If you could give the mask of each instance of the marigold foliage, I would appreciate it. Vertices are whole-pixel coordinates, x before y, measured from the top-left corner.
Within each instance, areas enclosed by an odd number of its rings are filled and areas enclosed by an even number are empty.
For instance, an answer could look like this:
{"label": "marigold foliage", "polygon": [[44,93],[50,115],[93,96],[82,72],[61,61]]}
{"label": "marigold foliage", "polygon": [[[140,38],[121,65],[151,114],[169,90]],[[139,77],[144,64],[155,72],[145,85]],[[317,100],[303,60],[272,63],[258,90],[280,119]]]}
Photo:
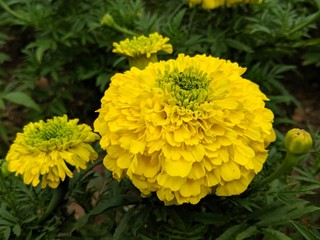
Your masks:
{"label": "marigold foliage", "polygon": [[144,36],[134,37],[132,39],[128,39],[128,38],[118,43],[113,43],[113,47],[114,47],[113,51],[114,53],[118,53],[126,56],[134,58],[144,56],[148,58],[160,51],[163,51],[171,54],[173,51],[172,45],[167,43],[170,39],[159,34],[160,33],[154,32],[156,33],[149,34],[149,36],[148,37]]}
{"label": "marigold foliage", "polygon": [[113,178],[120,179],[127,176],[141,192],[144,197],[155,191],[160,200],[164,201],[166,205],[188,203],[196,204],[210,192],[220,196],[236,195],[245,191],[255,175],[260,171],[268,155],[266,148],[276,138],[272,127],[273,113],[265,107],[264,101],[269,99],[259,90],[258,85],[241,77],[245,70],[236,63],[204,55],[198,55],[191,57],[180,54],[176,60],[162,61],[158,63],[150,63],[143,71],[133,67],[123,74],[118,73],[112,77],[110,86],[103,96],[99,115],[94,124],[95,131],[99,132],[102,137],[100,143],[108,153],[104,160],[104,166],[113,172]]}
{"label": "marigold foliage", "polygon": [[190,7],[193,7],[197,5],[201,4],[204,9],[214,9],[223,6],[231,7],[237,4],[263,3],[261,2],[264,0],[189,0],[188,2]]}
{"label": "marigold foliage", "polygon": [[25,184],[31,184],[36,187],[42,179],[41,188],[48,186],[52,188],[56,188],[60,182],[65,180],[65,178],[74,176],[72,171],[74,167],[78,172],[81,169],[86,169],[89,162],[93,160],[97,159],[98,155],[90,144],[99,139],[98,134],[92,132],[92,129],[86,124],[78,124],[78,119],[68,120],[67,115],[60,117],[55,117],[46,121],[41,121],[27,124],[23,129],[23,133],[18,133],[6,156],[6,160],[8,163],[8,170],[22,176]]}

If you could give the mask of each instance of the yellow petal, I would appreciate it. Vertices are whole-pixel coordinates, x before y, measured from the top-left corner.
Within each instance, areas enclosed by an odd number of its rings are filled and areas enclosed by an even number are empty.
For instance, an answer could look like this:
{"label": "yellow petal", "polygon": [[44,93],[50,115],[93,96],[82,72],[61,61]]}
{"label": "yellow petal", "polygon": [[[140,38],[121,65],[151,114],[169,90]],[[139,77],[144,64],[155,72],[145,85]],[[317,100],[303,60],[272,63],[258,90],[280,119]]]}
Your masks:
{"label": "yellow petal", "polygon": [[190,172],[193,163],[183,160],[175,160],[177,161],[170,160],[166,160],[163,164],[163,168],[166,173],[171,176],[173,176],[186,177]]}
{"label": "yellow petal", "polygon": [[196,196],[200,194],[201,190],[200,189],[201,185],[199,181],[189,180],[183,184],[180,190],[181,195],[184,197]]}
{"label": "yellow petal", "polygon": [[172,191],[176,191],[180,190],[181,186],[186,182],[186,179],[185,178],[169,176],[168,174],[164,173],[160,173],[157,177],[157,183],[161,186],[165,188],[168,188],[172,190]]}
{"label": "yellow petal", "polygon": [[220,173],[221,177],[223,180],[228,182],[233,180],[235,179],[239,179],[241,177],[241,173],[239,168],[237,164],[230,161],[231,162],[223,163],[220,168]]}

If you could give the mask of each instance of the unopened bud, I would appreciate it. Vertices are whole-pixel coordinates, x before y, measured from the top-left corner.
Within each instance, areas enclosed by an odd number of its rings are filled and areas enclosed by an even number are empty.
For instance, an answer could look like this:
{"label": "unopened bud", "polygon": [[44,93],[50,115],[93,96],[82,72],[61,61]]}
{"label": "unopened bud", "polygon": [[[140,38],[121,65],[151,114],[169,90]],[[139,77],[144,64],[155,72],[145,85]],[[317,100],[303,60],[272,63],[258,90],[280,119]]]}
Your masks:
{"label": "unopened bud", "polygon": [[302,129],[295,128],[290,130],[289,130],[286,135],[284,143],[285,147],[288,152],[289,153],[298,155],[308,153],[311,148],[313,143],[311,135],[306,131]]}
{"label": "unopened bud", "polygon": [[10,172],[9,173],[8,167],[8,163],[7,162],[3,162],[1,165],[1,173],[4,177],[8,176]]}
{"label": "unopened bud", "polygon": [[110,27],[114,26],[114,22],[115,24],[113,17],[109,14],[105,14],[101,20],[100,23],[101,25],[105,25],[109,27]]}

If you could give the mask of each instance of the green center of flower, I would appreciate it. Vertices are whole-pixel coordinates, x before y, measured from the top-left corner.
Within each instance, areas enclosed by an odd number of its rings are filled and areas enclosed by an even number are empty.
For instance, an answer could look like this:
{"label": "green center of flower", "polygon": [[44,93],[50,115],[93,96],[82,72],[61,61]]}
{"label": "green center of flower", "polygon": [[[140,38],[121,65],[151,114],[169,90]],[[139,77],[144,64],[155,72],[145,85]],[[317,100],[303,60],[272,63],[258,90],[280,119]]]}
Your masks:
{"label": "green center of flower", "polygon": [[68,145],[73,138],[75,129],[76,126],[70,126],[67,122],[61,121],[57,121],[58,119],[55,119],[56,121],[49,121],[45,123],[41,122],[28,126],[28,128],[24,130],[25,134],[25,141],[29,146],[36,147],[42,150],[50,150],[64,148]]}
{"label": "green center of flower", "polygon": [[190,67],[181,72],[177,68],[170,72],[168,68],[163,76],[157,81],[160,88],[172,96],[175,104],[179,106],[187,108],[187,109],[196,110],[201,103],[207,101],[209,94],[209,80],[207,74],[198,69],[192,68],[194,67]]}

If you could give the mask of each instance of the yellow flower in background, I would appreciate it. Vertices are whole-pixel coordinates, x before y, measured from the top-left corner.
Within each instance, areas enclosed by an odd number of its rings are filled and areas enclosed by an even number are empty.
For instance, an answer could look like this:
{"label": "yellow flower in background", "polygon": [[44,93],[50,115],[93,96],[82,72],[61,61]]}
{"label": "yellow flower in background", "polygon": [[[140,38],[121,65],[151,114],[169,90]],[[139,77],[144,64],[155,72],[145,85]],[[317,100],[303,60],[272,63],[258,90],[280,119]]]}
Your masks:
{"label": "yellow flower in background", "polygon": [[145,56],[149,59],[153,53],[154,54],[160,51],[163,51],[171,54],[173,50],[172,45],[167,43],[170,39],[166,37],[161,36],[158,32],[150,34],[147,38],[146,36],[133,37],[133,39],[126,39],[118,43],[113,43],[114,48],[113,52],[121,54],[130,57],[134,57]]}
{"label": "yellow flower in background", "polygon": [[171,44],[167,43],[170,39],[159,34],[156,32],[148,35],[148,37],[144,36],[134,37],[131,39],[126,39],[117,43],[113,43],[114,48],[112,52],[117,53],[127,56],[129,60],[130,66],[134,66],[142,69],[147,66],[149,62],[157,62],[157,52],[162,51],[170,54],[173,52],[173,48]]}
{"label": "yellow flower in background", "polygon": [[104,160],[104,166],[113,172],[113,177],[119,180],[127,176],[145,197],[154,192],[167,205],[189,203],[196,204],[202,198],[211,193],[221,196],[237,195],[245,191],[255,175],[260,172],[268,155],[266,148],[275,138],[272,124],[274,115],[270,110],[265,108],[264,100],[268,100],[256,84],[241,77],[245,70],[236,63],[204,55],[198,55],[191,57],[180,54],[176,60],[161,61],[157,63],[151,63],[143,70],[133,68],[123,74],[118,73],[112,77],[110,86],[101,100],[102,104],[98,117],[94,123],[94,128],[102,137],[99,143],[108,153]]}
{"label": "yellow flower in background", "polygon": [[79,119],[68,120],[67,116],[62,116],[47,120],[46,122],[42,121],[27,124],[23,129],[23,133],[17,133],[16,138],[10,148],[6,157],[8,164],[8,170],[22,176],[25,184],[31,184],[36,187],[42,181],[41,185],[42,189],[48,185],[52,188],[56,188],[60,182],[65,180],[66,177],[72,177],[72,167],[79,171],[82,169],[86,169],[89,162],[93,160],[97,159],[98,155],[90,144],[99,139],[98,134],[92,132],[92,130],[87,124],[77,124]]}
{"label": "yellow flower in background", "polygon": [[217,8],[223,6],[232,7],[233,5],[240,4],[247,4],[247,3],[251,4],[258,3],[262,3],[263,0],[189,0],[188,3],[189,3],[189,7],[193,7],[197,5],[201,4],[204,9],[208,9],[208,10]]}

